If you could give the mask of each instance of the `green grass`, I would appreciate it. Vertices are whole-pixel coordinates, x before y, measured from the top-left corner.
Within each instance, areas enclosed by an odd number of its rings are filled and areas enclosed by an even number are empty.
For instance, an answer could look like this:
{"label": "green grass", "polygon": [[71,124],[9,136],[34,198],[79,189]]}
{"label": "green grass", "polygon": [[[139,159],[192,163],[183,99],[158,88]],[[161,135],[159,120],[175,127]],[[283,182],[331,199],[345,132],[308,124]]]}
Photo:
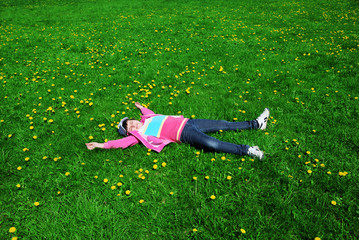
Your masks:
{"label": "green grass", "polygon": [[[0,157],[0,239],[41,239],[300,239],[359,239],[358,136],[358,70],[359,64],[358,43],[358,3],[352,0],[316,1],[130,1],[48,1],[2,0],[0,4],[0,133],[1,152]],[[251,120],[257,117],[266,106],[271,109],[271,118],[266,131],[225,132],[212,134],[222,140],[240,144],[257,145],[267,153],[264,162],[246,157],[217,153],[206,153],[184,144],[170,144],[159,155],[139,145],[126,149],[87,151],[85,142],[118,139],[116,125],[124,115],[139,119],[140,113],[133,104],[136,100],[158,113],[194,118]]]}

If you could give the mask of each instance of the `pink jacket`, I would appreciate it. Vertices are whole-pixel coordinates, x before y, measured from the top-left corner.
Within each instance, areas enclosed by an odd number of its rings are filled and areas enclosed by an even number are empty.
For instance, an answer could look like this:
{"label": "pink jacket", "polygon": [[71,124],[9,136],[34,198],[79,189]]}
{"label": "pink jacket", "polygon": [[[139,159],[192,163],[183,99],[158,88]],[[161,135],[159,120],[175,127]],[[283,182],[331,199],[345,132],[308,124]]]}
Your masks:
{"label": "pink jacket", "polygon": [[[170,140],[161,139],[153,136],[148,136],[141,133],[137,131],[133,131],[128,133],[128,136],[120,139],[116,140],[109,141],[104,144],[104,148],[106,149],[115,148],[123,148],[123,149],[134,145],[140,142],[144,145],[149,149],[151,149],[157,152],[160,152],[165,146],[174,141]],[[144,123],[146,119],[152,117],[160,115],[161,114],[156,114],[152,111],[146,108],[142,108],[141,111],[142,115],[141,116],[141,122]],[[183,127],[188,120],[182,116],[171,116],[174,117],[183,118],[185,121],[183,125]]]}

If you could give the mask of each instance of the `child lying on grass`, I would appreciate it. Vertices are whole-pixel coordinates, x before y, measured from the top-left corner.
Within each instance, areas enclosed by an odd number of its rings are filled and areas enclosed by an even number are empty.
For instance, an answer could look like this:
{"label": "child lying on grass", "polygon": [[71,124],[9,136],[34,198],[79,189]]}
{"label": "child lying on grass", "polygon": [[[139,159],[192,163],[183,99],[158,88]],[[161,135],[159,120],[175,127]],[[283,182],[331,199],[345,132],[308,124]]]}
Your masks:
{"label": "child lying on grass", "polygon": [[204,133],[222,131],[228,130],[265,129],[267,125],[267,121],[269,117],[269,109],[265,108],[264,112],[255,120],[240,122],[230,122],[222,120],[194,119],[189,119],[182,116],[171,116],[156,114],[152,111],[142,106],[140,103],[136,102],[135,106],[141,110],[142,115],[140,121],[133,119],[123,118],[118,126],[118,132],[125,137],[117,140],[110,141],[103,143],[92,142],[85,144],[90,151],[96,148],[110,149],[111,148],[126,148],[134,145],[140,142],[148,148],[159,152],[168,144],[173,142],[182,143],[187,143],[195,147],[206,151],[230,153],[240,155],[247,155],[263,159],[264,153],[260,150],[258,146],[239,145],[221,141]]}

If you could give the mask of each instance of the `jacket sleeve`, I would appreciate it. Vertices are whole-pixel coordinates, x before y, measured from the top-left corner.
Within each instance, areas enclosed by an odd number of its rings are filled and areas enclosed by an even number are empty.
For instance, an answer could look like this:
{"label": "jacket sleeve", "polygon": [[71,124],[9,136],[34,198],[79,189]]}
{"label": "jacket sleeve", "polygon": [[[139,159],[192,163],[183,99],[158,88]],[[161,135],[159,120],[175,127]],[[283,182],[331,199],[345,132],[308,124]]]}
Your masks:
{"label": "jacket sleeve", "polygon": [[109,141],[103,144],[105,149],[117,148],[121,148],[123,149],[137,144],[139,141],[136,137],[132,136],[130,136],[116,140]]}
{"label": "jacket sleeve", "polygon": [[143,107],[141,110],[142,115],[156,114],[153,112],[153,111],[147,108]]}

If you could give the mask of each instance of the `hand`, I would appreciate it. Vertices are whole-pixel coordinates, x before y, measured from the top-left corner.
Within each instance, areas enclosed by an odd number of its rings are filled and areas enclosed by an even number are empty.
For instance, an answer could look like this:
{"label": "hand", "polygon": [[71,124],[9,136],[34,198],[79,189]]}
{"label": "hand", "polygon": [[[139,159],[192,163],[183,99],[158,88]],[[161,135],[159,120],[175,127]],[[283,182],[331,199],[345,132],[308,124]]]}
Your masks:
{"label": "hand", "polygon": [[136,102],[135,103],[135,107],[139,108],[137,109],[142,109],[143,107],[140,103]]}
{"label": "hand", "polygon": [[100,143],[94,142],[90,142],[92,143],[86,143],[87,148],[90,150],[92,150],[96,148],[103,148],[103,145],[105,145]]}

